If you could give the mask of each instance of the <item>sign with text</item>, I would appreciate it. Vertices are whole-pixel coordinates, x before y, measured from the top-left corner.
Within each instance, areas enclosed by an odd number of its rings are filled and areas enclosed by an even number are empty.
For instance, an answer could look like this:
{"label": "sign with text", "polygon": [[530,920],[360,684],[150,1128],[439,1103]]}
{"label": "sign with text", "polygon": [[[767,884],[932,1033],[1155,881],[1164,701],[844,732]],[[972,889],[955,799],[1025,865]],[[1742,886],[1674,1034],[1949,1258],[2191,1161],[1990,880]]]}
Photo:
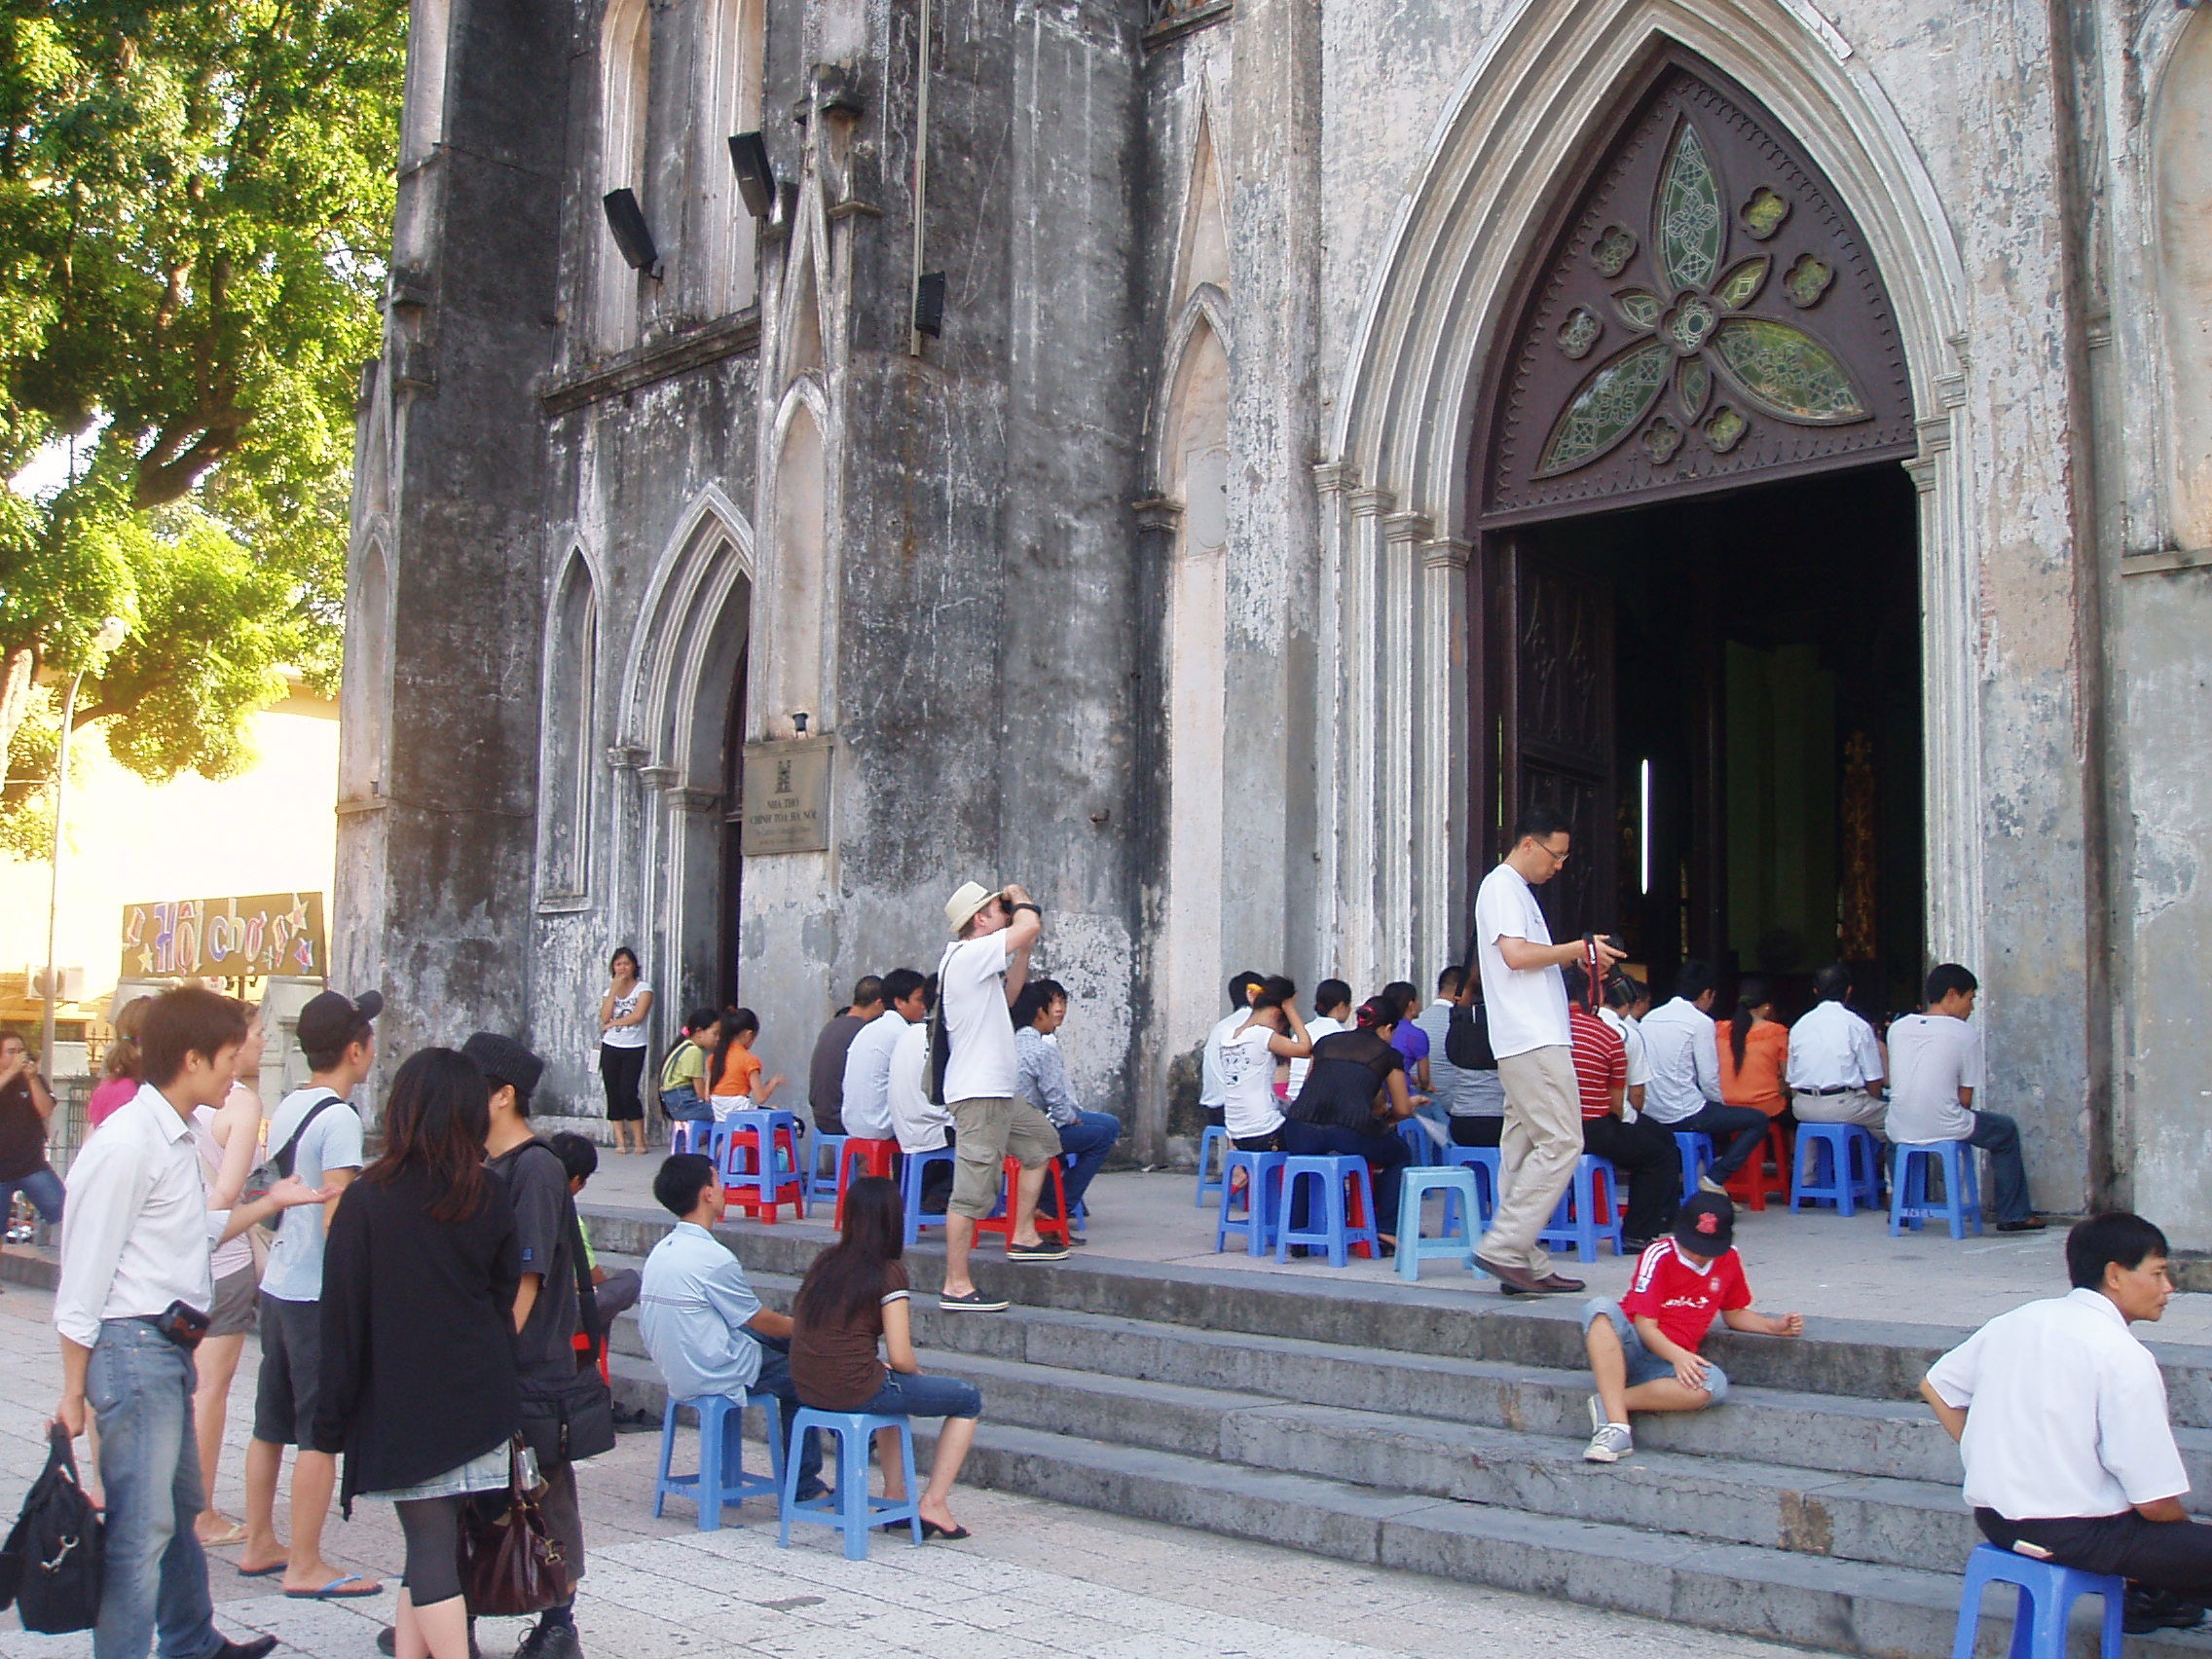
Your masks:
{"label": "sign with text", "polygon": [[166,901],[125,905],[122,916],[122,978],[180,977],[324,977],[327,966],[322,894],[286,893],[238,898]]}
{"label": "sign with text", "polygon": [[828,850],[832,738],[811,738],[747,745],[744,764],[743,849],[746,856]]}

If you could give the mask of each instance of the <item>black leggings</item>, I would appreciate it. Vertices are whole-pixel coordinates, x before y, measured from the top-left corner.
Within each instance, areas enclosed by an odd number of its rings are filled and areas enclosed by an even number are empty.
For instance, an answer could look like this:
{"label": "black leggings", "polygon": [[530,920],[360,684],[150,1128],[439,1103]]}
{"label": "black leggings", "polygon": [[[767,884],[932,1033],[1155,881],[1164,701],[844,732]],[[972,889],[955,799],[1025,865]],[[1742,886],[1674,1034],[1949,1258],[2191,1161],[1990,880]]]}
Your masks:
{"label": "black leggings", "polygon": [[643,1121],[640,1087],[646,1051],[643,1047],[623,1048],[603,1044],[600,1051],[600,1065],[607,1104],[607,1116],[609,1121]]}
{"label": "black leggings", "polygon": [[457,1564],[459,1517],[467,1495],[458,1495],[399,1500],[395,1505],[405,1543],[405,1567],[403,1578],[414,1605],[420,1609],[461,1595]]}

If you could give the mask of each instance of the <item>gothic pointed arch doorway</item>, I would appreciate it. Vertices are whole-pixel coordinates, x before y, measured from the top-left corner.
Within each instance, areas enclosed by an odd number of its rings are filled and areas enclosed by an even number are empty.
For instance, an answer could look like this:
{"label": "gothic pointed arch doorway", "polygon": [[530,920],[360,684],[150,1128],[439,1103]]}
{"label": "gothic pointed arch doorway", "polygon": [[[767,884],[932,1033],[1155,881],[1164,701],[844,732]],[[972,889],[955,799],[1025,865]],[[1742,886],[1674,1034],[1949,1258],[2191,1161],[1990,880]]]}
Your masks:
{"label": "gothic pointed arch doorway", "polygon": [[1916,451],[1904,354],[1882,278],[1848,209],[1812,159],[1747,92],[1681,48],[1666,47],[1634,75],[1564,177],[1523,267],[1498,350],[1491,353],[1470,459],[1476,755],[1472,865],[1486,867],[1525,805],[1559,805],[1573,823],[1576,857],[1543,896],[1556,935],[1617,929],[1662,982],[1684,955],[1781,977],[1786,1004],[1828,959],[1854,961],[1863,1000],[1905,1009],[1922,967],[1921,679],[1915,494],[1900,464]]}

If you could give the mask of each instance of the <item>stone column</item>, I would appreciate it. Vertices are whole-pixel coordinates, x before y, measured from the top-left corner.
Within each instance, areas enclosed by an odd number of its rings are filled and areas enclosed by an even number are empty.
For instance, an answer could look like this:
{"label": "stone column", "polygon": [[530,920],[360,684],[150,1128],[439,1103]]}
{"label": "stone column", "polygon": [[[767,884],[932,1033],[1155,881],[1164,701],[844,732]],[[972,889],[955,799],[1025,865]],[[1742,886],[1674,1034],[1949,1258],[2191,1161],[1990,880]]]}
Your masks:
{"label": "stone column", "polygon": [[1347,707],[1346,578],[1349,526],[1347,500],[1360,482],[1357,467],[1328,462],[1313,469],[1318,499],[1322,603],[1316,619],[1315,758],[1313,777],[1317,800],[1313,863],[1315,908],[1311,926],[1313,959],[1319,969],[1329,971],[1339,963],[1343,949],[1346,807],[1346,712]]}
{"label": "stone column", "polygon": [[1404,976],[1420,985],[1425,973],[1420,964],[1408,960],[1414,953],[1415,760],[1424,704],[1422,666],[1417,656],[1419,611],[1423,599],[1417,545],[1431,535],[1432,524],[1426,515],[1408,511],[1387,514],[1383,519],[1384,552],[1379,630],[1382,713],[1378,728],[1382,746],[1381,788],[1376,814],[1380,842],[1378,933],[1384,977]]}
{"label": "stone column", "polygon": [[1417,982],[1426,989],[1427,977],[1463,949],[1468,861],[1469,798],[1468,571],[1472,542],[1445,536],[1421,542],[1418,671],[1419,675],[1415,832],[1414,927]]}
{"label": "stone column", "polygon": [[[1126,1125],[1132,1155],[1148,1165],[1167,1161],[1169,1133],[1196,1136],[1199,1129],[1170,1123],[1179,1102],[1170,1098],[1170,1072],[1176,1055],[1167,1031],[1167,929],[1174,925],[1162,903],[1168,890],[1171,799],[1168,738],[1168,618],[1173,567],[1184,508],[1171,498],[1154,498],[1136,503],[1138,633],[1128,837],[1138,877],[1140,925],[1135,941],[1137,972],[1130,1012],[1134,1031],[1132,1119]],[[1192,1124],[1198,1124],[1196,1088],[1185,1103]]]}
{"label": "stone column", "polygon": [[1383,780],[1382,613],[1382,609],[1383,520],[1395,500],[1388,491],[1364,487],[1349,493],[1351,523],[1343,579],[1345,637],[1341,743],[1345,759],[1340,790],[1344,822],[1339,969],[1355,986],[1376,984],[1382,962],[1379,866],[1382,842],[1379,817]]}

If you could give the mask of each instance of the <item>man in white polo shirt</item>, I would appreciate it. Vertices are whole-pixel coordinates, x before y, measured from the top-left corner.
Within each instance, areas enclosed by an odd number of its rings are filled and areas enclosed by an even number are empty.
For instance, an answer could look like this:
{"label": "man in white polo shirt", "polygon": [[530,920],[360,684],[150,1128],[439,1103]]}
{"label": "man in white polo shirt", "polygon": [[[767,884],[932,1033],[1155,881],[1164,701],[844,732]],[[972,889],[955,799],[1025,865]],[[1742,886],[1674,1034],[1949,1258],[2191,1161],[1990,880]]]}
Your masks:
{"label": "man in white polo shirt", "polygon": [[1935,1364],[1920,1390],[1962,1451],[1965,1493],[1982,1532],[1997,1546],[2083,1570],[2128,1578],[2128,1632],[2197,1624],[2212,1597],[2212,1528],[2188,1519],[2180,1499],[2190,1485],[2168,1422],[2165,1387],[2156,1358],[2126,1328],[2132,1320],[2157,1321],[2173,1293],[2166,1238],[2155,1225],[2130,1213],[2107,1213],[2076,1225],[2066,1242],[2070,1294],[2028,1304],[1994,1319]]}
{"label": "man in white polo shirt", "polygon": [[1603,973],[1625,954],[1593,938],[1556,946],[1533,890],[1563,869],[1569,853],[1569,822],[1558,809],[1536,805],[1522,812],[1513,849],[1480,885],[1475,909],[1475,942],[1491,1042],[1507,1101],[1500,1138],[1500,1197],[1495,1215],[1477,1251],[1478,1266],[1498,1280],[1504,1295],[1580,1292],[1584,1282],[1554,1273],[1538,1235],[1570,1180],[1583,1147],[1580,1105],[1561,967],[1594,950]]}

